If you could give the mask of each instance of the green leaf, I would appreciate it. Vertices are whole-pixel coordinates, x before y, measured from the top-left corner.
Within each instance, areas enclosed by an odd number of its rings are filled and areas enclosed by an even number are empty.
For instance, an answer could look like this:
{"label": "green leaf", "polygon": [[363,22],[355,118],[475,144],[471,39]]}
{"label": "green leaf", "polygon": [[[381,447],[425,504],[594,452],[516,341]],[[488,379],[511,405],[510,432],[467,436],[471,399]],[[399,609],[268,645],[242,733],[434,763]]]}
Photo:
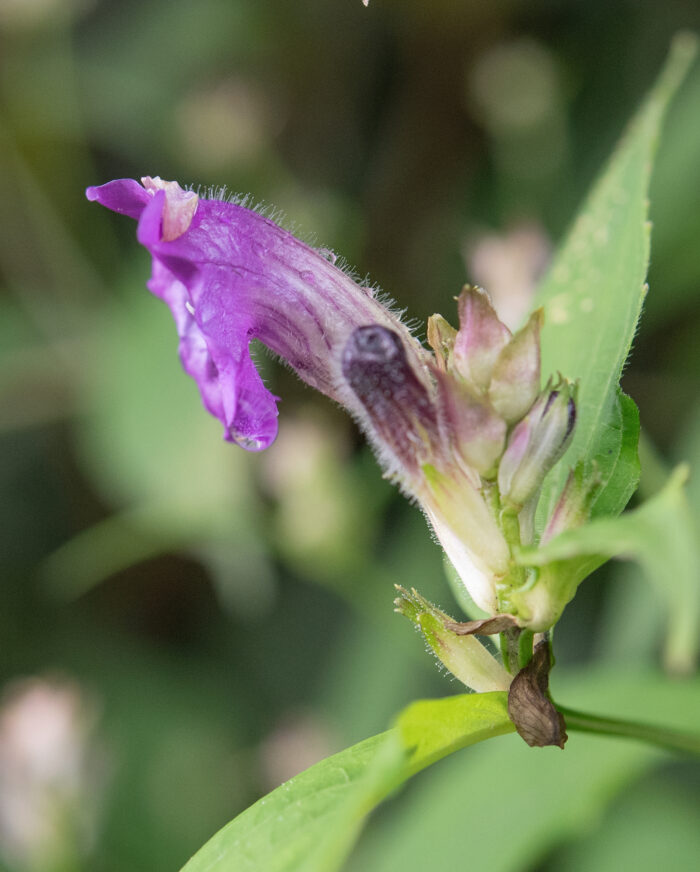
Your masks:
{"label": "green leaf", "polygon": [[564,532],[540,548],[522,549],[517,560],[523,565],[542,567],[555,564],[558,571],[551,576],[567,577],[567,573],[579,579],[609,557],[621,557],[637,561],[653,585],[657,586],[666,604],[668,622],[665,654],[666,666],[677,671],[692,670],[698,650],[700,627],[700,555],[694,519],[684,490],[688,475],[688,466],[680,466],[674,471],[664,489],[637,509],[617,518],[599,518],[580,528]]}
{"label": "green leaf", "polygon": [[618,388],[610,417],[604,423],[599,442],[600,446],[597,463],[600,463],[600,457],[609,458],[610,472],[606,484],[596,499],[591,511],[594,517],[615,516],[626,506],[637,487],[640,477],[640,462],[638,451],[640,432],[639,411],[634,401]]}
{"label": "green leaf", "polygon": [[404,746],[411,751],[408,763],[410,774],[414,774],[447,755],[488,738],[514,732],[515,728],[507,714],[507,691],[459,695],[436,700],[420,700],[409,705],[398,718],[397,724]]}
{"label": "green leaf", "polygon": [[661,294],[652,294],[648,302],[648,313],[656,330],[682,316],[684,310],[695,305],[697,291],[698,257],[696,241],[700,235],[700,213],[697,208],[697,192],[700,188],[700,162],[697,157],[700,146],[700,118],[697,108],[700,103],[700,64],[693,69],[674,100],[664,130],[663,145],[654,172],[651,193],[651,212],[654,225],[654,251],[650,273],[653,288],[656,281],[663,282]]}
{"label": "green leaf", "polygon": [[459,696],[413,703],[399,717],[395,729],[366,740],[322,761],[284,784],[249,808],[221,830],[187,863],[182,872],[335,872],[346,858],[359,833],[366,814],[407,778],[444,756],[468,745],[515,730],[507,715],[507,693],[500,692]]}
{"label": "green leaf", "polygon": [[[612,799],[653,766],[670,760],[669,755],[645,744],[572,732],[563,754],[558,748],[530,750],[516,735],[494,742],[485,742],[427,771],[402,798],[400,814],[386,815],[372,822],[346,869],[350,872],[449,870],[487,870],[491,872],[519,872],[540,867],[553,848],[568,838],[587,835],[597,826]],[[552,676],[554,698],[573,707],[643,721],[656,721],[681,730],[697,730],[700,714],[700,683],[696,680],[669,682],[666,676],[625,670],[614,674],[588,665],[583,675],[554,669]],[[684,766],[696,766],[689,759]]]}
{"label": "green leaf", "polygon": [[646,291],[645,280],[649,258],[648,192],[653,158],[661,124],[669,102],[695,56],[696,43],[693,37],[684,35],[675,39],[667,65],[590,195],[540,287],[535,304],[545,307],[545,325],[542,332],[542,369],[547,374],[559,371],[570,379],[580,379],[577,428],[570,448],[545,482],[538,512],[538,527],[541,531],[564,485],[568,470],[580,460],[596,461],[604,485],[593,514],[620,514],[635,487],[639,475],[634,458],[636,427],[630,401],[617,396],[620,376],[631,346]]}
{"label": "green leaf", "polygon": [[[404,755],[394,731],[375,736],[320,762],[284,784],[246,810],[216,834],[184,867],[183,872],[254,872],[274,872],[320,868],[315,858],[306,868],[304,864],[311,854],[332,854],[334,846],[328,841],[341,838],[339,830],[342,826],[348,835],[356,833],[359,807],[367,792],[374,795],[377,786],[369,774],[373,771],[386,777],[386,793],[395,784],[393,749],[398,749],[401,771],[404,765]],[[334,868],[330,861],[326,868]]]}

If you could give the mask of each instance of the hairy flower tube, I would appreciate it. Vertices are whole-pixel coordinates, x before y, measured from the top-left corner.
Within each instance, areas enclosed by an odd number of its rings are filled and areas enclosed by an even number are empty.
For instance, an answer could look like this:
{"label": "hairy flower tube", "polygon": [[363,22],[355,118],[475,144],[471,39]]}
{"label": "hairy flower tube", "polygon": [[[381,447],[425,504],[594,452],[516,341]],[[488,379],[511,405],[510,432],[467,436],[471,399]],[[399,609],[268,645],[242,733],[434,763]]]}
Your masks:
{"label": "hairy flower tube", "polygon": [[575,420],[573,389],[564,379],[540,392],[539,336],[542,314],[536,311],[521,330],[513,334],[500,322],[485,292],[468,286],[458,298],[459,331],[438,315],[430,319],[427,336],[433,351],[424,348],[391,308],[327,258],[265,216],[236,202],[200,197],[174,183],[146,176],[141,183],[126,179],[87,189],[87,198],[138,221],[137,238],[153,257],[149,289],[168,304],[176,321],[183,367],[197,382],[205,407],[223,423],[225,438],[249,450],[267,449],[277,434],[277,398],[265,387],[250,355],[250,342],[257,339],[291,366],[301,379],[348,409],[365,431],[388,475],[422,508],[474,602],[489,614],[511,611],[521,626],[528,626],[527,607],[518,615],[511,593],[532,582],[513,559],[513,547],[532,542],[532,519],[542,478],[565,449]]}

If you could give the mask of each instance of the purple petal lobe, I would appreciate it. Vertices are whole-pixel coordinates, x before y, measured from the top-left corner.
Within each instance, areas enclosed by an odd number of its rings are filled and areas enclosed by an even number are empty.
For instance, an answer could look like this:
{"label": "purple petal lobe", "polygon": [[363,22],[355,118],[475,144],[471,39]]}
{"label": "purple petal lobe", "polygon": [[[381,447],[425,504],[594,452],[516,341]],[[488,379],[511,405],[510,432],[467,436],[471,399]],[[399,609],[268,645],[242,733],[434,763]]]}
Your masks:
{"label": "purple petal lobe", "polygon": [[276,399],[265,387],[250,357],[246,340],[221,347],[200,327],[186,286],[173,278],[171,273],[158,261],[154,260],[153,274],[148,286],[150,291],[168,303],[174,316],[180,340],[179,353],[184,368],[197,382],[205,409],[224,423],[224,438],[254,452],[269,447],[277,436],[277,414]]}
{"label": "purple petal lobe", "polygon": [[139,218],[145,206],[151,198],[147,191],[135,181],[130,179],[121,179],[99,186],[87,187],[86,194],[88,200],[97,202],[113,211],[123,214],[135,219]]}
{"label": "purple petal lobe", "polygon": [[150,250],[160,242],[161,234],[162,215],[165,204],[165,191],[159,191],[151,195],[147,194],[147,203],[138,216],[137,239],[143,246]]}

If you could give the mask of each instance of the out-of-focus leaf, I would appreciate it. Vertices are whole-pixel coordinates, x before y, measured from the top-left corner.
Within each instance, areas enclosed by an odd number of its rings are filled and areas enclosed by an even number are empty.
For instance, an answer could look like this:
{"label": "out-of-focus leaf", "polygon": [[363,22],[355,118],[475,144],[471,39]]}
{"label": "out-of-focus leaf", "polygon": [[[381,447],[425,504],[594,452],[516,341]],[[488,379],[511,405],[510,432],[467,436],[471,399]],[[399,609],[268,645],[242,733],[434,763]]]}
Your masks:
{"label": "out-of-focus leaf", "polygon": [[144,288],[147,266],[143,263],[144,272],[133,278],[135,289],[128,293],[123,303],[110,308],[86,349],[84,391],[81,403],[84,411],[77,433],[81,460],[100,490],[114,505],[125,506],[147,503],[169,503],[175,511],[197,516],[208,507],[218,509],[245,500],[249,490],[244,453],[223,442],[219,424],[204,411],[194,382],[183,372],[177,353],[178,337],[168,310]]}
{"label": "out-of-focus leaf", "polygon": [[330,415],[322,416],[312,406],[284,416],[273,450],[259,457],[267,492],[275,502],[272,523],[272,536],[285,561],[306,577],[317,579],[322,584],[344,588],[350,595],[359,588],[358,577],[366,577],[366,562],[380,524],[379,513],[391,491],[383,487],[372,459],[372,468],[366,468],[364,458],[349,458],[349,430],[339,426]]}
{"label": "out-of-focus leaf", "polygon": [[[419,872],[426,869],[486,869],[490,872],[516,872],[536,866],[554,847],[569,838],[589,832],[614,797],[650,767],[668,756],[641,743],[572,733],[565,749],[530,749],[516,736],[474,747],[467,754],[458,755],[423,774],[375,827],[373,822],[347,867],[348,872],[379,872],[386,869]],[[664,676],[627,673],[614,675],[590,668],[579,678],[553,670],[554,698],[577,708],[623,717],[664,722],[680,729],[696,729],[700,718],[700,685],[697,680],[671,683]]]}
{"label": "out-of-focus leaf", "polygon": [[[596,635],[596,649],[603,658],[618,664],[652,663],[660,647],[667,621],[664,606],[668,595],[663,585],[639,586],[639,567],[631,563],[618,563],[611,568],[611,580],[608,586],[603,623]],[[700,470],[700,413],[696,413],[687,430],[682,435],[678,449],[673,453],[679,460],[690,462],[691,475],[685,489],[697,532],[696,539],[700,541],[700,479],[692,470]],[[668,479],[669,471],[665,462],[643,431],[639,446],[642,469],[639,494],[649,498],[664,487]]]}
{"label": "out-of-focus leaf", "polygon": [[[160,135],[159,124],[172,125],[172,111],[182,90],[203,75],[210,75],[216,64],[235,65],[264,49],[266,42],[260,31],[259,10],[253,5],[232,0],[204,0],[195,6],[185,0],[172,0],[166,3],[131,3],[129,15],[120,6],[97,18],[79,52],[87,120],[93,134],[111,145],[116,136],[122,150],[131,151],[135,160],[143,160],[143,155]],[[159,34],[159,39],[154,42],[152,34]],[[151,123],[143,124],[143,118],[149,118]]]}
{"label": "out-of-focus leaf", "polygon": [[75,426],[79,459],[96,487],[114,507],[117,515],[78,535],[50,557],[45,569],[53,592],[73,595],[87,589],[109,574],[155,554],[180,547],[191,550],[228,545],[236,549],[234,565],[248,572],[252,566],[264,586],[270,580],[257,523],[259,507],[247,455],[224,442],[217,423],[204,411],[194,383],[183,371],[177,355],[177,333],[167,310],[144,289],[128,296],[122,305],[112,307],[86,348],[80,403],[83,414]]}
{"label": "out-of-focus leaf", "polygon": [[700,66],[696,66],[683,84],[671,108],[664,130],[663,146],[655,168],[651,189],[651,214],[654,225],[654,254],[650,268],[651,292],[646,315],[657,328],[677,316],[680,310],[691,305],[697,300],[698,288],[697,278],[700,265],[696,241],[700,233],[700,212],[697,207],[696,192],[700,186],[700,117],[697,108],[700,103]]}
{"label": "out-of-focus leaf", "polygon": [[515,730],[507,715],[507,694],[500,692],[421,701],[412,704],[400,715],[395,729],[371,738],[322,761],[284,784],[249,808],[216,834],[184,867],[183,872],[335,872],[346,858],[360,830],[364,816],[407,778],[444,756],[465,746]]}
{"label": "out-of-focus leaf", "polygon": [[693,793],[657,776],[648,780],[628,793],[607,810],[596,830],[563,854],[551,867],[569,872],[618,872],[622,869],[633,869],[637,872],[657,872],[659,868],[680,869],[693,869],[700,854],[700,804]]}
{"label": "out-of-focus leaf", "polygon": [[518,559],[523,565],[542,566],[552,563],[557,564],[563,572],[579,563],[600,562],[613,556],[637,560],[652,584],[658,586],[665,601],[668,619],[665,658],[669,668],[682,672],[691,670],[698,651],[700,624],[700,556],[697,543],[697,532],[684,488],[688,473],[687,467],[681,466],[672,475],[664,489],[637,509],[617,518],[599,518],[580,528],[564,532],[540,548],[523,549]]}
{"label": "out-of-focus leaf", "polygon": [[25,313],[8,298],[0,298],[0,432],[32,426],[67,417],[72,412],[72,398],[70,388],[70,375],[64,361],[57,352],[44,344],[38,339],[37,332]]}
{"label": "out-of-focus leaf", "polygon": [[246,697],[234,663],[227,669],[217,669],[215,659],[190,648],[186,653],[152,644],[137,636],[105,632],[103,627],[81,623],[61,624],[58,615],[69,610],[74,618],[79,608],[52,611],[52,627],[43,634],[52,638],[53,661],[62,674],[75,678],[85,688],[99,718],[100,749],[93,774],[106,790],[97,794],[107,810],[100,824],[99,858],[86,860],[86,868],[109,867],[147,872],[173,872],[208,835],[213,827],[225,823],[233,809],[243,809],[257,787],[257,774],[248,756],[252,711],[240,701]]}
{"label": "out-of-focus leaf", "polygon": [[678,457],[690,464],[691,475],[687,488],[688,497],[695,517],[696,523],[700,521],[700,405],[695,411],[681,439],[678,449]]}
{"label": "out-of-focus leaf", "polygon": [[609,567],[610,579],[606,587],[605,608],[596,630],[594,647],[597,657],[618,667],[656,663],[666,626],[665,603],[661,590],[656,586],[639,584],[639,568],[636,563],[616,562]]}
{"label": "out-of-focus leaf", "polygon": [[581,459],[597,462],[604,485],[593,514],[619,514],[636,486],[638,475],[631,450],[634,424],[630,401],[618,398],[618,381],[636,329],[645,292],[644,284],[649,258],[648,192],[652,160],[662,120],[669,102],[695,55],[695,40],[684,36],[676,39],[670,57],[657,82],[588,199],[539,290],[536,303],[545,307],[545,326],[542,332],[542,366],[545,373],[560,371],[567,377],[580,380],[577,427],[571,447],[544,483],[538,518],[540,530],[551,511],[572,465]]}
{"label": "out-of-focus leaf", "polygon": [[42,570],[48,592],[60,599],[77,597],[105,578],[169,550],[193,546],[210,532],[203,526],[180,522],[169,506],[149,505],[130,512],[123,512],[112,515],[76,535],[50,555],[44,562]]}

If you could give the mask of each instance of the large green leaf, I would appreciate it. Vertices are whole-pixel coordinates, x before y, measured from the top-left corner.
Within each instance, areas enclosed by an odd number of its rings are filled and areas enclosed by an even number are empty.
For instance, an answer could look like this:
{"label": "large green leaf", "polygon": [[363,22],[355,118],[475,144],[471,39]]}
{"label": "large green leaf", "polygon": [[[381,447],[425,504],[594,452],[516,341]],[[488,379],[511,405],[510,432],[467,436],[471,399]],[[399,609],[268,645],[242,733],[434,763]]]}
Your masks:
{"label": "large green leaf", "polygon": [[556,564],[560,578],[580,578],[584,573],[579,566],[588,571],[608,558],[621,557],[638,561],[651,583],[658,588],[666,605],[668,623],[665,653],[666,664],[673,669],[685,672],[692,668],[698,651],[700,628],[700,555],[697,542],[697,530],[684,488],[688,473],[687,467],[681,466],[672,475],[666,487],[639,508],[616,518],[599,518],[580,528],[564,532],[540,548],[522,549],[518,560],[529,567]]}
{"label": "large green leaf", "polygon": [[537,303],[545,307],[545,326],[542,333],[542,372],[557,372],[580,381],[576,432],[570,449],[545,482],[537,522],[541,529],[563,486],[569,468],[579,460],[596,461],[604,485],[593,514],[619,514],[635,489],[639,473],[636,461],[636,423],[630,401],[617,395],[620,376],[631,346],[646,291],[645,280],[649,258],[648,192],[653,158],[662,120],[669,102],[695,55],[695,41],[689,36],[676,38],[668,61],[657,82],[590,195],[538,291]]}
{"label": "large green leaf", "polygon": [[395,729],[364,741],[320,762],[284,784],[245,811],[215,835],[184,867],[183,872],[335,872],[346,858],[360,830],[366,814],[407,778],[449,753],[487,738],[515,731],[508,717],[506,692],[498,692],[415,702],[400,715]]}
{"label": "large green leaf", "polygon": [[464,694],[436,700],[420,700],[409,705],[398,718],[397,725],[404,746],[409,752],[407,773],[413,774],[449,754],[485,739],[512,732],[516,729],[507,714],[507,692],[491,692],[475,694]]}
{"label": "large green leaf", "polygon": [[[389,813],[372,822],[348,865],[348,872],[423,872],[427,869],[514,872],[538,868],[556,845],[594,830],[612,800],[653,766],[671,759],[670,755],[641,743],[571,732],[564,753],[557,748],[529,749],[517,735],[478,745],[465,754],[449,758],[421,775]],[[576,708],[696,731],[700,716],[700,683],[696,680],[670,682],[664,675],[625,671],[613,673],[590,666],[577,676],[557,668],[552,673],[554,699]],[[683,762],[688,778],[696,777],[700,764],[689,758]]]}

